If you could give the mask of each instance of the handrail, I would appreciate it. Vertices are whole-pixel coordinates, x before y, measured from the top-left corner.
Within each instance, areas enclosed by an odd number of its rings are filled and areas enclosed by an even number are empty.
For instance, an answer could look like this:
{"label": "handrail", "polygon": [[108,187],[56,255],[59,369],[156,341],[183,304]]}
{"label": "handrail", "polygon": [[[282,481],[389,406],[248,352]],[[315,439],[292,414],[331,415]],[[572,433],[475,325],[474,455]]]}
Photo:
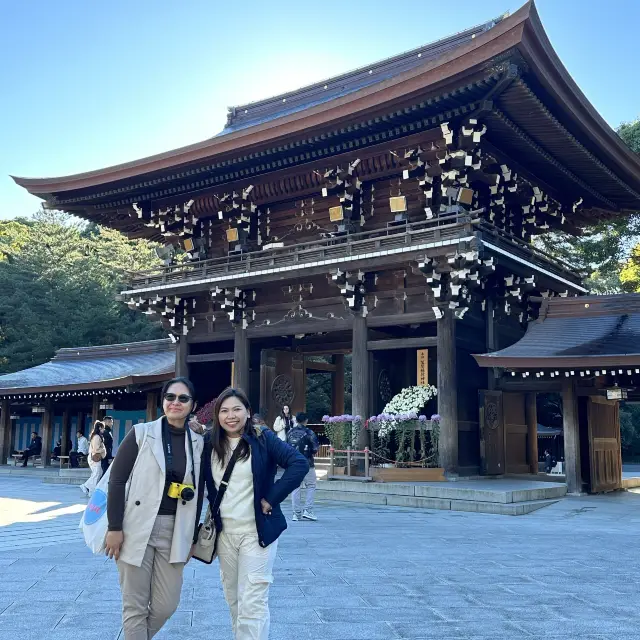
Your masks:
{"label": "handrail", "polygon": [[330,469],[328,474],[330,478],[335,476],[335,453],[347,453],[347,476],[351,476],[351,460],[353,454],[364,454],[365,475],[365,479],[370,478],[369,474],[370,462],[370,451],[368,447],[363,450],[353,450],[350,446],[345,450],[337,450],[332,447],[330,449]]}

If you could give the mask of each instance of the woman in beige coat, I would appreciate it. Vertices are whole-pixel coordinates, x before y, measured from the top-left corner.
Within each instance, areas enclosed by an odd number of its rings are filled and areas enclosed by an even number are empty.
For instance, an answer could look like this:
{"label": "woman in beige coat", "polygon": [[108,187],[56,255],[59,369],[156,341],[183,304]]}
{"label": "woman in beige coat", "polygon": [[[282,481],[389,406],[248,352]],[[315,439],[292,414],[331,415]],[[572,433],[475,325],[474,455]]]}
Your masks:
{"label": "woman in beige coat", "polygon": [[[90,436],[90,442],[88,459],[88,463],[91,471],[91,475],[87,481],[80,486],[81,491],[88,497],[92,495],[103,474],[102,465],[102,459],[106,456],[107,452],[103,440],[102,433],[104,429],[104,424],[100,421],[96,421]],[[98,460],[93,460],[95,456]]]}
{"label": "woman in beige coat", "polygon": [[111,466],[107,506],[108,528],[106,539],[106,553],[117,560],[122,595],[124,640],[147,640],[155,636],[178,607],[183,581],[183,569],[191,556],[201,512],[204,489],[200,471],[204,438],[189,428],[188,419],[195,406],[193,385],[187,378],[176,378],[165,384],[162,392],[164,416],[154,422],[136,425],[124,439]]}

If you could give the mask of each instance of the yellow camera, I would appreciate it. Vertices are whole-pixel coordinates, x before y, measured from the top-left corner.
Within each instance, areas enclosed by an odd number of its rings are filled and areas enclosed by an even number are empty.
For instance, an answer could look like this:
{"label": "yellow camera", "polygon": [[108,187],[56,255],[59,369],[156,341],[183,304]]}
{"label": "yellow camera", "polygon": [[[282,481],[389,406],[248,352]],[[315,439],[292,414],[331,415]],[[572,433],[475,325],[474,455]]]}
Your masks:
{"label": "yellow camera", "polygon": [[195,488],[193,485],[177,483],[173,482],[174,483],[170,483],[167,493],[168,497],[176,499],[181,499],[185,501],[190,501],[194,498],[195,494]]}

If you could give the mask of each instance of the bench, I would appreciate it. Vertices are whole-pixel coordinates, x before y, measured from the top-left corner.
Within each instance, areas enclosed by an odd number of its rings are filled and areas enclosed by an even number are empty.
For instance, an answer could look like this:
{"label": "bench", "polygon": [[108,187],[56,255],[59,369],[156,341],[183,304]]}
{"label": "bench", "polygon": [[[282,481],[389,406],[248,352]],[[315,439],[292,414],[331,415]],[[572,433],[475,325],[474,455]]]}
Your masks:
{"label": "bench", "polygon": [[[27,464],[28,465],[30,461],[34,467],[37,466],[42,466],[42,459],[40,455],[36,456],[31,456]],[[11,456],[13,460],[13,467],[18,466],[18,462],[22,463],[22,452],[17,454],[12,454]],[[36,462],[40,464],[38,465],[36,463]]]}
{"label": "bench", "polygon": [[66,462],[67,468],[70,468],[70,456],[66,455],[60,455],[58,457],[60,464],[60,465],[61,470]]}

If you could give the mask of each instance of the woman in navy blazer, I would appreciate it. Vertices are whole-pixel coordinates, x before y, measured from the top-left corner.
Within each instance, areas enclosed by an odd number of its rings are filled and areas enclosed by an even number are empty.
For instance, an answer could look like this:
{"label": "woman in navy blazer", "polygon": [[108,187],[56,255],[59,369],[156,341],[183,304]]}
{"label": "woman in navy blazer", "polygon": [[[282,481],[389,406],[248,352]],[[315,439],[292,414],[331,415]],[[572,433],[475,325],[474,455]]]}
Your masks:
{"label": "woman in navy blazer", "polygon": [[[202,466],[210,504],[214,503],[226,467],[234,452],[236,460],[216,521],[216,527],[219,533],[217,548],[225,597],[230,608],[235,640],[268,640],[270,619],[268,601],[269,587],[273,579],[272,571],[277,552],[277,539],[287,527],[280,505],[292,491],[300,485],[308,470],[308,463],[302,455],[267,428],[252,425],[250,403],[242,390],[228,388],[217,398],[214,408],[213,429],[205,439]],[[275,478],[278,465],[286,470],[276,483]]]}

